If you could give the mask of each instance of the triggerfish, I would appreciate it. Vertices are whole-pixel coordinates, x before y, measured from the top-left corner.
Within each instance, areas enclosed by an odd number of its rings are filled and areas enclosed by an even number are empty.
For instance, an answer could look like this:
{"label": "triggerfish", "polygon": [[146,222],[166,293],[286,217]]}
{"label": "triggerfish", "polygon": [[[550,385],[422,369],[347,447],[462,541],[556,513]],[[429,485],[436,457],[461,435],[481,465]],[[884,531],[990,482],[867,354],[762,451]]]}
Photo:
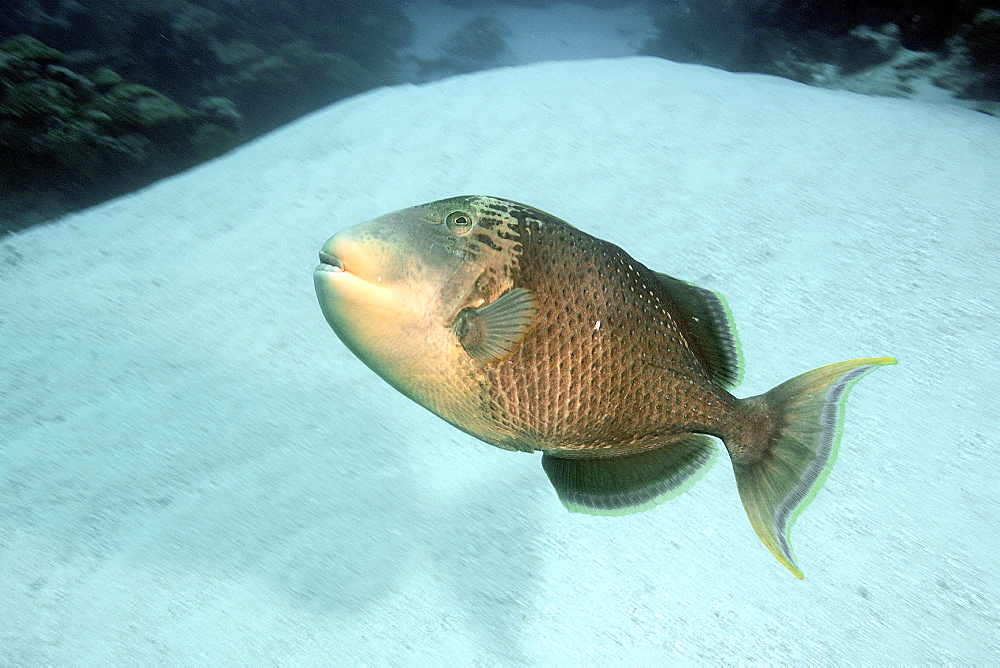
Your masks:
{"label": "triggerfish", "polygon": [[839,435],[842,401],[850,386],[872,368],[896,362],[890,357],[844,361],[804,373],[761,395],[740,399],[729,393],[741,374],[735,336],[724,302],[715,293],[645,267],[620,248],[527,205],[489,196],[461,196],[397,211],[339,232],[323,244],[314,278],[320,306],[330,326],[351,351],[393,387],[458,428],[490,444],[509,450],[542,452],[542,465],[564,506],[573,512],[615,516],[645,510],[686,489],[714,460],[716,438],[723,441],[730,455],[741,500],[756,534],[779,561],[800,578],[788,541],[789,522],[822,483]]}

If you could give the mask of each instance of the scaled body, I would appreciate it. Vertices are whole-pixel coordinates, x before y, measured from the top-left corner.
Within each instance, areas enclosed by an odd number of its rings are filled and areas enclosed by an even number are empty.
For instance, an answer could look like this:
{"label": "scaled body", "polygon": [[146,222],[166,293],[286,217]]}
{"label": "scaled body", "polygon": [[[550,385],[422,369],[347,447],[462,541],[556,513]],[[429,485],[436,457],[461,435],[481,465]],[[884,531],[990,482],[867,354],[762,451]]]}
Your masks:
{"label": "scaled body", "polygon": [[390,214],[337,234],[324,245],[315,278],[320,303],[329,323],[349,348],[397,389],[471,435],[505,449],[544,452],[543,465],[564,504],[573,511],[615,515],[647,508],[672,495],[713,460],[713,436],[724,440],[733,461],[742,499],[756,532],[777,557],[797,575],[785,534],[788,518],[820,478],[836,439],[838,401],[850,383],[875,365],[893,362],[887,358],[849,361],[807,373],[759,397],[738,400],[728,391],[739,375],[737,350],[723,304],[715,294],[650,270],[618,248],[532,207],[492,197],[472,196],[447,199]]}

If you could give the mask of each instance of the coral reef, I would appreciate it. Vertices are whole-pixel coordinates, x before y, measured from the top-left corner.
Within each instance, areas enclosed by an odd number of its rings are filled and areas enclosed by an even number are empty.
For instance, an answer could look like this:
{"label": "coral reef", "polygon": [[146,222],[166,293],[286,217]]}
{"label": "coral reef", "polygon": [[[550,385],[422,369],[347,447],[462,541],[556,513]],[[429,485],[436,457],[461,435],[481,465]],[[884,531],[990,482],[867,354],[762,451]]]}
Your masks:
{"label": "coral reef", "polygon": [[4,232],[103,198],[137,183],[134,179],[140,174],[140,182],[173,172],[224,152],[237,143],[239,118],[228,101],[216,99],[198,109],[187,107],[144,85],[127,82],[109,68],[99,68],[86,75],[77,72],[67,56],[33,38],[23,35],[0,41],[0,164],[17,167],[0,170],[0,215]]}
{"label": "coral reef", "polygon": [[[954,91],[960,97],[970,99],[1000,102],[1000,10],[984,9],[979,12],[971,23],[965,25],[949,42],[950,59],[954,65],[949,71],[939,74],[935,82]],[[994,113],[1000,116],[1000,105],[994,105]]]}
{"label": "coral reef", "polygon": [[[513,63],[517,59],[506,44],[511,30],[489,13],[496,8],[484,0],[440,0],[446,5],[481,7],[483,14],[445,37],[438,58],[401,57],[415,29],[398,4],[363,0],[161,0],[5,0],[0,17],[0,189],[0,234],[134,188],[215,155],[314,109],[375,86],[429,79]],[[644,53],[731,70],[771,73],[814,85],[872,94],[956,100],[981,111],[1000,116],[1000,0],[839,0],[671,0],[644,4],[661,34],[647,43]],[[559,0],[506,0],[507,4],[537,7],[556,5]],[[575,0],[588,6],[621,7],[620,0]]]}
{"label": "coral reef", "polygon": [[661,35],[647,43],[644,53],[680,61],[700,63],[734,71],[748,71],[774,74],[809,84],[876,95],[971,100],[965,106],[996,115],[1000,101],[1000,12],[971,1],[955,3],[855,0],[832,3],[815,0],[748,0],[742,1],[688,0],[680,2],[650,4],[651,13]]}
{"label": "coral reef", "polygon": [[[325,104],[374,86],[396,81],[396,50],[410,39],[412,25],[394,6],[353,0],[288,0],[277,2],[258,0],[159,0],[128,4],[117,0],[9,0],[18,30],[66,53],[88,52],[100,62],[129,80],[149,86],[190,107],[207,94],[232,99],[244,118],[248,135],[259,134]],[[6,34],[0,22],[0,39]]]}
{"label": "coral reef", "polygon": [[499,20],[489,16],[481,16],[468,21],[444,40],[442,47],[444,53],[443,57],[432,59],[415,59],[418,70],[415,78],[422,80],[432,79],[457,73],[464,73],[512,64],[514,60],[513,54],[504,39],[512,34],[510,28]]}
{"label": "coral reef", "polygon": [[333,101],[379,85],[401,82],[395,51],[409,40],[413,26],[397,8],[358,0],[289,0],[282,2],[259,0],[150,0],[140,3],[123,3],[119,0],[5,0],[0,26],[0,92],[0,156],[21,161],[0,163],[0,234],[134,188],[222,152],[234,145]]}

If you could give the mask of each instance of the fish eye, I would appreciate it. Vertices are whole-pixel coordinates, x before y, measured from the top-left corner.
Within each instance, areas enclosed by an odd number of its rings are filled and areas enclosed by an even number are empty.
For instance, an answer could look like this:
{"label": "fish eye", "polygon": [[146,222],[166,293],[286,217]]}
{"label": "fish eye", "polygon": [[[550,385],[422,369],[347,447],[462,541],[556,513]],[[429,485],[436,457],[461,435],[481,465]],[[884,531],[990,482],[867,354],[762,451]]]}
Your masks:
{"label": "fish eye", "polygon": [[474,220],[471,214],[461,211],[455,211],[447,215],[445,219],[446,226],[451,233],[455,235],[463,235],[471,231],[474,225]]}

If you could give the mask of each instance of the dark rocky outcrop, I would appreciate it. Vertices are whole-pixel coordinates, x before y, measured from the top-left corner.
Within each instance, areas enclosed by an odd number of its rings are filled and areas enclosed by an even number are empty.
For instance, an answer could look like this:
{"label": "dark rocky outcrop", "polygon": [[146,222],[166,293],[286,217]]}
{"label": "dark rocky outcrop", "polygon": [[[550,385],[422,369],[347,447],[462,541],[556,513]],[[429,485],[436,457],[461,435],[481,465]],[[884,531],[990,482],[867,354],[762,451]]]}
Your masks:
{"label": "dark rocky outcrop", "polygon": [[[396,3],[355,0],[4,0],[0,33],[0,234],[124,193],[213,156],[314,109],[378,85],[422,81],[514,62],[505,40],[510,29],[489,13],[490,5],[482,0],[442,0],[444,4],[481,6],[484,14],[443,37],[437,57],[402,57],[415,29]],[[726,69],[774,74],[810,84],[878,95],[940,97],[1000,116],[1000,0],[650,0],[645,5],[660,32],[643,50],[650,55]],[[551,6],[558,0],[507,0],[512,5]],[[613,8],[624,4],[615,0],[576,0],[582,4]]]}
{"label": "dark rocky outcrop", "polygon": [[78,207],[85,206],[221,154],[236,144],[240,119],[231,102],[224,98],[205,98],[197,108],[188,107],[147,86],[128,82],[110,68],[85,69],[64,54],[33,38],[21,35],[0,42],[0,234]]}
{"label": "dark rocky outcrop", "polygon": [[923,95],[973,100],[966,105],[996,115],[1000,106],[1000,12],[986,3],[963,0],[947,3],[924,0],[842,0],[836,3],[817,0],[683,0],[676,2],[650,4],[650,11],[661,34],[646,44],[645,53],[683,62],[695,62],[729,70],[774,74],[813,85],[850,90],[867,94],[912,97]]}
{"label": "dark rocky outcrop", "polygon": [[6,0],[0,19],[0,73],[0,157],[7,158],[0,166],[0,234],[128,191],[186,167],[324,105],[375,86],[400,82],[402,76],[395,52],[410,39],[412,25],[395,7],[350,0],[272,2],[268,0],[148,0],[131,4],[115,0]]}

